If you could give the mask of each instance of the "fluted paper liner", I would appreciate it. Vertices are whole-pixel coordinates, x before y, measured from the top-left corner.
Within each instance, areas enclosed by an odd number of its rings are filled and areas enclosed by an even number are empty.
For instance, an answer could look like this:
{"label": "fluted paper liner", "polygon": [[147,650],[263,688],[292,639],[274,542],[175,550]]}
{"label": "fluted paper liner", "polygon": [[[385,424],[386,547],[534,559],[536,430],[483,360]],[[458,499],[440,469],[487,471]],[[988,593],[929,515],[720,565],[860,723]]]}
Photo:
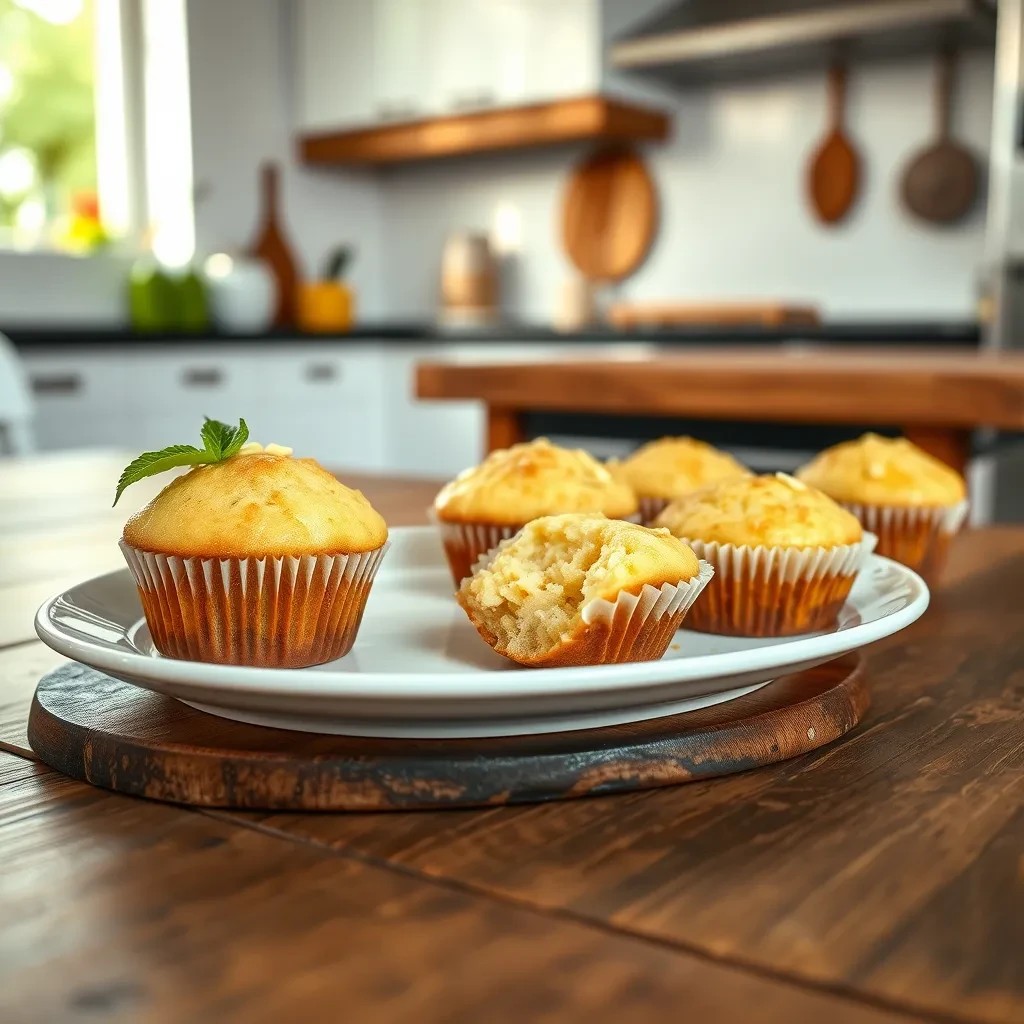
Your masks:
{"label": "fluted paper liner", "polygon": [[969,509],[969,502],[965,500],[953,506],[917,507],[840,503],[858,518],[864,528],[878,537],[877,553],[900,562],[917,571],[930,582],[936,582],[944,567],[952,539],[964,523]]}
{"label": "fluted paper liner", "polygon": [[268,667],[307,667],[340,658],[352,648],[373,580],[388,545],[363,553],[325,555],[235,558],[178,557],[136,549],[123,541],[119,544],[138,587],[145,615],[156,649],[168,657],[206,662]]}
{"label": "fluted paper liner", "polygon": [[640,496],[638,499],[639,507],[640,521],[647,526],[651,526],[660,513],[671,503],[671,499],[662,497]]}
{"label": "fluted paper liner", "polygon": [[856,575],[875,543],[874,535],[867,533],[859,544],[828,547],[800,548],[722,544],[683,538],[696,554],[715,568],[715,579],[700,602],[688,616],[687,627],[699,631],[728,635],[760,637],[802,634],[831,628],[849,593]]}
{"label": "fluted paper liner", "polygon": [[[532,667],[565,667],[656,660],[662,657],[687,614],[714,574],[713,566],[700,560],[697,574],[689,580],[662,583],[659,587],[644,583],[638,595],[622,590],[614,600],[594,599],[580,608],[581,625],[549,652],[519,663]],[[493,559],[512,539],[507,537],[473,563],[471,574],[487,567]],[[491,646],[495,646],[496,638],[465,608],[479,633]]]}
{"label": "fluted paper liner", "polygon": [[[440,530],[443,547],[456,587],[460,585],[464,578],[471,575],[477,562],[502,542],[516,535],[526,524],[509,525],[484,522],[448,522],[440,520],[432,509],[427,514],[436,524]],[[641,523],[640,512],[624,519],[629,522]]]}

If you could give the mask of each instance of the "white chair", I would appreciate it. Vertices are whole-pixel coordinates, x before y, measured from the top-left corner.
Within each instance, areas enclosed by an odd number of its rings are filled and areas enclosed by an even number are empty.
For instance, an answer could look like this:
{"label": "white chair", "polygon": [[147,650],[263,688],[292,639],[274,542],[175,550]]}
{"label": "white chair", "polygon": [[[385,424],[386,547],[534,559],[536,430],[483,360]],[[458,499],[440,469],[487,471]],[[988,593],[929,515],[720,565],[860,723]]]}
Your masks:
{"label": "white chair", "polygon": [[31,391],[21,360],[8,338],[0,333],[0,454],[26,454],[34,450],[32,424],[34,412]]}

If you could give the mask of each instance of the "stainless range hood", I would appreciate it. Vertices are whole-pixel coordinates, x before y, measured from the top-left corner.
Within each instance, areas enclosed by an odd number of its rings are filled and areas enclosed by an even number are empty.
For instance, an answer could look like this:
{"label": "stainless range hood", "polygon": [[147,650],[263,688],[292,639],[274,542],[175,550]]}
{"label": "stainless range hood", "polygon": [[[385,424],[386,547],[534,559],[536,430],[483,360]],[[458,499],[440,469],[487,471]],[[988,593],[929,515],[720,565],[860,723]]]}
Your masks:
{"label": "stainless range hood", "polygon": [[610,46],[610,61],[617,68],[648,73],[680,83],[822,67],[839,52],[856,59],[934,52],[935,47],[945,44],[993,46],[995,34],[995,0],[682,0]]}

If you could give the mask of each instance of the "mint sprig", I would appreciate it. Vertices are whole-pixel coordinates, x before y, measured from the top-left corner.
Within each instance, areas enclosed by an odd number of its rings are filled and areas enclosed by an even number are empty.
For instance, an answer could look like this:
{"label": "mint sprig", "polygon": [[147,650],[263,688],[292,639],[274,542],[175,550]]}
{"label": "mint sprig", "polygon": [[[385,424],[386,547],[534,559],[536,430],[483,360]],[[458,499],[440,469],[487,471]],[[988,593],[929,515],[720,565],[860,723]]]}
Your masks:
{"label": "mint sprig", "polygon": [[238,453],[248,439],[249,433],[245,420],[240,418],[239,425],[235,427],[207,417],[201,430],[203,449],[190,445],[173,445],[157,451],[143,453],[126,467],[118,481],[114,503],[115,507],[126,487],[146,478],[179,467],[216,463],[230,458]]}

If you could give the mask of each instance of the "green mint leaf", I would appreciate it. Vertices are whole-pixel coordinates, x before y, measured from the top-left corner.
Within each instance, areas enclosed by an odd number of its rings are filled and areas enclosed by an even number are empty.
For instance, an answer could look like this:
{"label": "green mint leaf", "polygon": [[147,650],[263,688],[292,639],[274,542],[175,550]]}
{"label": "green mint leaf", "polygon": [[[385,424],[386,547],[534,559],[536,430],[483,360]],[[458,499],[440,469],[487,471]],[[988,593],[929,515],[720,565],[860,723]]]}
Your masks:
{"label": "green mint leaf", "polygon": [[190,445],[174,445],[159,451],[143,453],[125,468],[118,481],[114,503],[115,507],[124,490],[133,483],[176,467],[191,466],[217,461],[210,453]]}
{"label": "green mint leaf", "polygon": [[249,436],[249,431],[245,420],[241,417],[237,428],[228,428],[233,430],[233,435],[230,440],[224,446],[222,452],[222,458],[227,459],[237,454],[247,441]]}
{"label": "green mint leaf", "polygon": [[219,460],[231,457],[238,452],[248,437],[248,429],[244,419],[240,420],[239,426],[235,427],[207,417],[201,431],[201,435],[207,450]]}
{"label": "green mint leaf", "polygon": [[206,417],[201,432],[204,450],[190,445],[174,445],[159,451],[143,453],[124,470],[118,482],[114,503],[115,507],[124,490],[133,483],[173,468],[216,463],[230,458],[239,452],[249,437],[249,431],[245,420],[240,418],[238,427],[234,427]]}

